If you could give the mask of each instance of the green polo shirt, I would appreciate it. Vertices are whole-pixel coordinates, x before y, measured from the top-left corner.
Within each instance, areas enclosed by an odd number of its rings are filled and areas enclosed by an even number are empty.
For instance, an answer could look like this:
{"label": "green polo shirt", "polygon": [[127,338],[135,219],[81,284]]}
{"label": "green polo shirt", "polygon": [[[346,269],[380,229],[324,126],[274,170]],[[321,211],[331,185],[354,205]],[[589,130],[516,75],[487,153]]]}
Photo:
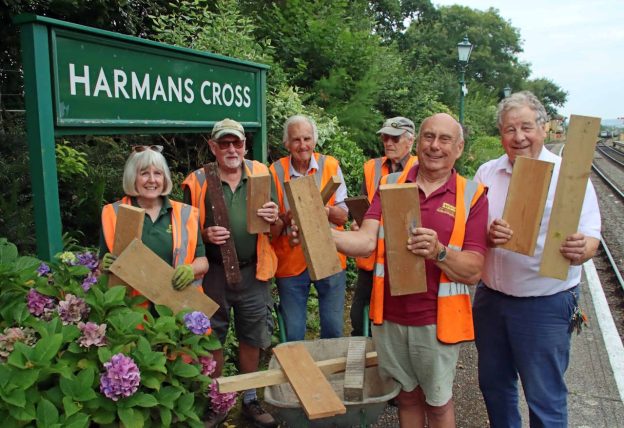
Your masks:
{"label": "green polo shirt", "polygon": [[[236,188],[233,191],[227,182],[221,181],[227,209],[231,235],[234,242],[239,263],[246,263],[256,258],[256,251],[257,235],[247,233],[247,178],[246,169],[242,167],[242,177]],[[220,246],[206,242],[206,255],[210,262],[222,263],[222,259]],[[204,200],[206,213],[204,228],[214,225],[214,221],[211,204],[208,197]],[[277,202],[275,183],[271,179],[271,200]],[[185,188],[184,201],[189,204],[191,202],[189,187]]]}
{"label": "green polo shirt", "polygon": [[[154,222],[149,215],[145,214],[142,236],[142,242],[162,259],[170,265],[173,265],[173,241],[171,217],[172,206],[167,196],[163,196],[163,203],[157,218]],[[195,252],[195,257],[201,257],[205,255],[204,245],[201,236],[201,232],[198,226],[198,231],[197,244]],[[108,250],[102,231],[100,232],[100,256],[102,257]],[[138,208],[139,206],[135,197],[131,197],[132,205]]]}

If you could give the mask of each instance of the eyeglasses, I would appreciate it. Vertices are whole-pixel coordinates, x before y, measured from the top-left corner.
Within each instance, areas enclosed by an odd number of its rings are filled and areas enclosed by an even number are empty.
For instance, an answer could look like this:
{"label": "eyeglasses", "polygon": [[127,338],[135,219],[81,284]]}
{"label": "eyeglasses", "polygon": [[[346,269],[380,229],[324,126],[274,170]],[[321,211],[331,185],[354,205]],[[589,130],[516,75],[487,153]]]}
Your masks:
{"label": "eyeglasses", "polygon": [[132,147],[132,151],[138,153],[148,150],[152,150],[158,152],[158,153],[162,153],[164,147],[161,145],[135,145],[133,146]]}
{"label": "eyeglasses", "polygon": [[220,141],[216,141],[217,144],[220,150],[227,150],[231,144],[235,149],[239,149],[242,148],[245,144],[245,140],[237,139],[236,140]]}
{"label": "eyeglasses", "polygon": [[399,143],[400,140],[403,134],[397,136],[386,134],[381,134],[381,139],[384,143],[389,140],[396,144]]}

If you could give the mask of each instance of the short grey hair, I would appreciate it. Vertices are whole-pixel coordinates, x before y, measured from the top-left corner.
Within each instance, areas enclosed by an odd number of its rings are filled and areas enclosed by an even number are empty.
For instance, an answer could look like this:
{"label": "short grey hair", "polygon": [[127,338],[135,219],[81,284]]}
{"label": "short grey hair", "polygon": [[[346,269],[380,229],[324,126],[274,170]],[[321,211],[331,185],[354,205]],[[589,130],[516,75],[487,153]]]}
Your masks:
{"label": "short grey hair", "polygon": [[422,133],[423,126],[426,122],[428,120],[434,116],[438,114],[445,115],[449,116],[455,123],[457,127],[458,133],[458,140],[455,142],[464,141],[464,135],[463,126],[459,123],[460,122],[451,115],[446,113],[437,113],[426,118],[422,121],[419,127],[418,134],[418,140],[420,140]]}
{"label": "short grey hair", "polygon": [[548,115],[543,105],[533,93],[529,91],[519,91],[521,92],[516,92],[500,101],[497,112],[497,122],[499,129],[502,125],[502,119],[504,115],[511,110],[524,107],[528,107],[536,113],[536,125],[545,125],[548,121]]}
{"label": "short grey hair", "polygon": [[313,119],[305,115],[298,114],[292,116],[288,118],[284,124],[283,131],[283,143],[287,142],[289,138],[288,129],[291,124],[300,123],[308,123],[312,127],[314,143],[318,143],[318,131],[316,123]]}
{"label": "short grey hair", "polygon": [[163,191],[161,195],[170,195],[173,186],[169,168],[166,160],[160,152],[150,149],[139,152],[133,152],[127,160],[124,168],[123,179],[123,189],[126,195],[131,196],[139,196],[135,184],[138,173],[152,166],[158,170],[163,172],[165,181]]}

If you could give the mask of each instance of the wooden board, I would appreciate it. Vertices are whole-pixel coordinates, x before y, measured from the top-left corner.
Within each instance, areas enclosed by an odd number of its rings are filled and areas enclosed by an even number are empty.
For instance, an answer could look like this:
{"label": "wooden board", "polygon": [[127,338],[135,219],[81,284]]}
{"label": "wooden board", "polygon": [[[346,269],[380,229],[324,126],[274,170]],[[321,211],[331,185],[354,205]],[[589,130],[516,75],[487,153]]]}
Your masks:
{"label": "wooden board", "polygon": [[308,418],[312,420],[346,413],[346,408],[312,358],[303,344],[297,343],[273,348],[273,352],[287,377]]}
{"label": "wooden board", "polygon": [[344,199],[349,211],[349,212],[353,220],[355,220],[360,227],[364,217],[370,205],[368,198],[364,195],[353,197]]}
{"label": "wooden board", "polygon": [[271,178],[270,173],[266,172],[261,174],[249,175],[247,178],[247,232],[253,234],[266,233],[270,231],[270,224],[257,215],[257,210],[261,208],[266,203],[270,201],[271,183]]}
{"label": "wooden board", "polygon": [[344,397],[345,401],[359,402],[363,400],[365,368],[366,342],[366,338],[353,338],[349,340],[344,381]]}
{"label": "wooden board", "polygon": [[546,237],[540,268],[540,275],[564,280],[567,278],[570,261],[561,255],[559,248],[568,235],[577,232],[588,179],[591,171],[591,165],[600,126],[600,118],[572,115],[570,121],[567,140],[565,146]]}
{"label": "wooden board", "polygon": [[329,220],[312,175],[285,182],[285,188],[291,210],[296,223],[299,229],[299,235],[310,277],[314,281],[340,272],[342,268],[334,241],[331,235]]}
{"label": "wooden board", "polygon": [[521,156],[515,159],[510,185],[508,191],[503,215],[503,219],[508,222],[513,232],[512,238],[505,244],[501,248],[529,256],[533,256],[536,245],[543,214],[554,167],[554,163],[539,160]]}
{"label": "wooden board", "polygon": [[[118,257],[134,238],[141,240],[145,214],[145,210],[141,208],[125,204],[120,204],[117,214],[114,241],[112,253]],[[118,277],[111,273],[108,282],[109,287],[117,285],[126,284]]]}
{"label": "wooden board", "polygon": [[156,304],[166,305],[176,313],[185,309],[202,312],[210,318],[220,306],[194,286],[190,286],[180,291],[175,290],[172,286],[172,280],[174,269],[138,240],[134,239],[118,257],[111,266],[110,270],[152,302]]}
{"label": "wooden board", "polygon": [[[249,389],[281,384],[289,382],[282,369],[271,369],[262,371],[255,372],[226,377],[220,377],[216,379],[220,393],[241,391]],[[347,357],[339,357],[326,360],[315,361],[316,366],[320,369],[322,373],[326,376],[346,370]],[[365,363],[366,367],[377,366],[377,355],[376,351],[366,353]]]}
{"label": "wooden board", "polygon": [[331,177],[331,178],[326,184],[321,191],[321,194],[323,205],[326,205],[329,201],[340,185],[341,184],[340,177],[336,175]]}
{"label": "wooden board", "polygon": [[[212,210],[215,225],[223,227],[230,230],[229,219],[219,172],[217,162],[203,165],[208,189],[207,194]],[[225,243],[219,246],[222,257],[226,281],[228,285],[233,286],[239,285],[242,279],[239,267],[237,254],[232,236],[229,237]]]}
{"label": "wooden board", "polygon": [[390,290],[392,296],[396,296],[426,292],[427,288],[424,258],[414,254],[407,249],[407,242],[410,228],[421,226],[418,189],[416,183],[405,183],[401,184],[380,184],[380,192],[382,208],[386,256],[388,267]]}

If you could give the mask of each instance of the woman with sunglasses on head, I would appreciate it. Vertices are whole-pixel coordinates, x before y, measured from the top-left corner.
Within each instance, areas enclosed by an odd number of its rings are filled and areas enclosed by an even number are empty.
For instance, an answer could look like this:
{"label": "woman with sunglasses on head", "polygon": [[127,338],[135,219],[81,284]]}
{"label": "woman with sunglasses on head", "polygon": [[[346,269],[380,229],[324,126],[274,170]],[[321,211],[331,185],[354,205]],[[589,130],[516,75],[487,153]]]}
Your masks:
{"label": "woman with sunglasses on head", "polygon": [[208,270],[208,263],[199,227],[199,213],[197,209],[189,205],[174,201],[168,198],[172,188],[172,181],[167,163],[162,153],[163,146],[134,146],[133,150],[125,164],[123,176],[123,188],[126,195],[121,200],[104,206],[102,213],[102,225],[100,243],[101,267],[107,272],[116,257],[111,254],[113,247],[117,214],[120,204],[126,204],[145,209],[145,216],[141,241],[162,259],[175,268],[171,286],[179,290],[185,288],[195,280],[200,280]]}

